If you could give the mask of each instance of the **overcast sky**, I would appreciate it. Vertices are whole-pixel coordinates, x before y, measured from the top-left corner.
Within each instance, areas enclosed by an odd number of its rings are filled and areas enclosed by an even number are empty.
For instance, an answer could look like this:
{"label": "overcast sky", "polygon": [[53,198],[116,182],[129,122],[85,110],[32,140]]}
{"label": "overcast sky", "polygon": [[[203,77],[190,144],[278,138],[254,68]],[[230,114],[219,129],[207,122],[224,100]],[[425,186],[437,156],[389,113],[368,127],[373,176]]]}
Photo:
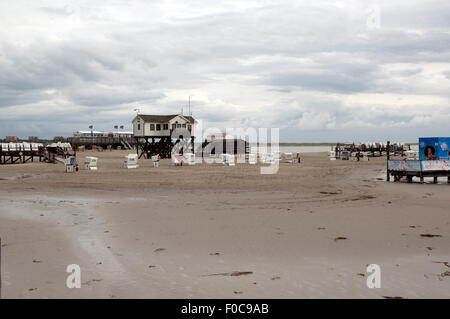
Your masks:
{"label": "overcast sky", "polygon": [[70,136],[74,130],[86,130],[91,123],[98,130],[110,130],[115,125],[124,125],[130,130],[135,107],[148,114],[171,114],[186,111],[190,94],[193,117],[207,121],[205,125],[221,128],[232,127],[279,127],[281,141],[373,141],[377,140],[414,141],[420,136],[450,136],[450,1],[389,0],[385,1],[294,1],[274,0],[252,1],[236,0],[224,1],[176,0],[158,1],[97,1],[55,1],[0,1],[0,136],[10,135],[52,137],[56,135]]}

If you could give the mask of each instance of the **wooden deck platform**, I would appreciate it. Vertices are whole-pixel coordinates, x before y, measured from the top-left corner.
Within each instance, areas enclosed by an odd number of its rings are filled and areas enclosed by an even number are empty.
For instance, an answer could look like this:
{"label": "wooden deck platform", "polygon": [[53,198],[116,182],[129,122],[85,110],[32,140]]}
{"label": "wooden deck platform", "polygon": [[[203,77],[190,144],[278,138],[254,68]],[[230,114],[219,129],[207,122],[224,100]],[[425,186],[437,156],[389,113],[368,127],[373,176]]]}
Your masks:
{"label": "wooden deck platform", "polygon": [[21,163],[34,162],[35,158],[36,158],[41,162],[43,157],[43,153],[42,152],[38,150],[26,151],[2,151],[0,148],[0,163],[1,165],[8,164],[14,164]]}

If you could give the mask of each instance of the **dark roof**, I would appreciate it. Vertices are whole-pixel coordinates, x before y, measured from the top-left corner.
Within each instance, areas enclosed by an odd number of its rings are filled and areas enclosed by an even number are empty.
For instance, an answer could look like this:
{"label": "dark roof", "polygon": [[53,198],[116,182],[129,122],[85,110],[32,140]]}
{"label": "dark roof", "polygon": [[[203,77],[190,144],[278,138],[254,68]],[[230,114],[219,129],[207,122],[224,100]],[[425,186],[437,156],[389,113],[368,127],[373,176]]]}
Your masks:
{"label": "dark roof", "polygon": [[194,123],[195,121],[193,117],[191,116],[186,116],[178,114],[172,115],[147,115],[139,114],[138,116],[144,120],[146,122],[162,123],[166,123],[170,121],[173,118],[179,115],[187,119],[190,123]]}
{"label": "dark roof", "polygon": [[195,119],[191,116],[186,116],[182,115],[183,117],[187,119],[190,123],[195,123]]}

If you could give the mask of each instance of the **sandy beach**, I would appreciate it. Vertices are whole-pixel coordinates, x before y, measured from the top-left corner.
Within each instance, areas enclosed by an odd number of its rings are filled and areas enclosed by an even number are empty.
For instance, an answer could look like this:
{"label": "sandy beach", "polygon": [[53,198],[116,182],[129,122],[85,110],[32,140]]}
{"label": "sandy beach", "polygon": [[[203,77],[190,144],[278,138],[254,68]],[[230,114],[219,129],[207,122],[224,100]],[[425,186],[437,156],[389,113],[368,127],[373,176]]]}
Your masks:
{"label": "sandy beach", "polygon": [[[153,168],[151,160],[140,160],[139,170],[123,169],[123,158],[129,151],[95,152],[78,153],[79,163],[86,156],[99,156],[99,171],[82,171],[72,174],[65,173],[62,164],[32,163],[0,166],[0,234],[2,241],[2,298],[376,298],[391,297],[414,298],[450,298],[450,212],[449,185],[390,183],[384,182],[386,162],[384,158],[372,159],[368,162],[329,161],[326,153],[304,153],[300,164],[281,163],[279,172],[274,175],[260,175],[260,165],[237,164],[234,168],[217,164],[176,167],[163,159],[159,168]],[[82,289],[66,288],[66,266],[77,263],[81,267]],[[381,289],[369,289],[366,284],[368,263],[381,266]]]}

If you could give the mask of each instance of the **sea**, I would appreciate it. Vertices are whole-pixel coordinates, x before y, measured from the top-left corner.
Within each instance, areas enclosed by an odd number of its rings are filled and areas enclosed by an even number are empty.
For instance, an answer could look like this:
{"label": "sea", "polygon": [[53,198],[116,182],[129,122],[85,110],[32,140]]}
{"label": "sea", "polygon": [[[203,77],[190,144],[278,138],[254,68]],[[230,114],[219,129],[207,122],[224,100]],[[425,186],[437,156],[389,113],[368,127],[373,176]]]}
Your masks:
{"label": "sea", "polygon": [[[331,146],[278,146],[280,154],[281,153],[291,153],[322,152],[327,152],[333,149],[332,148]],[[255,146],[251,146],[251,150],[256,153],[257,149],[257,147]],[[267,147],[267,151],[270,152],[270,147]]]}

